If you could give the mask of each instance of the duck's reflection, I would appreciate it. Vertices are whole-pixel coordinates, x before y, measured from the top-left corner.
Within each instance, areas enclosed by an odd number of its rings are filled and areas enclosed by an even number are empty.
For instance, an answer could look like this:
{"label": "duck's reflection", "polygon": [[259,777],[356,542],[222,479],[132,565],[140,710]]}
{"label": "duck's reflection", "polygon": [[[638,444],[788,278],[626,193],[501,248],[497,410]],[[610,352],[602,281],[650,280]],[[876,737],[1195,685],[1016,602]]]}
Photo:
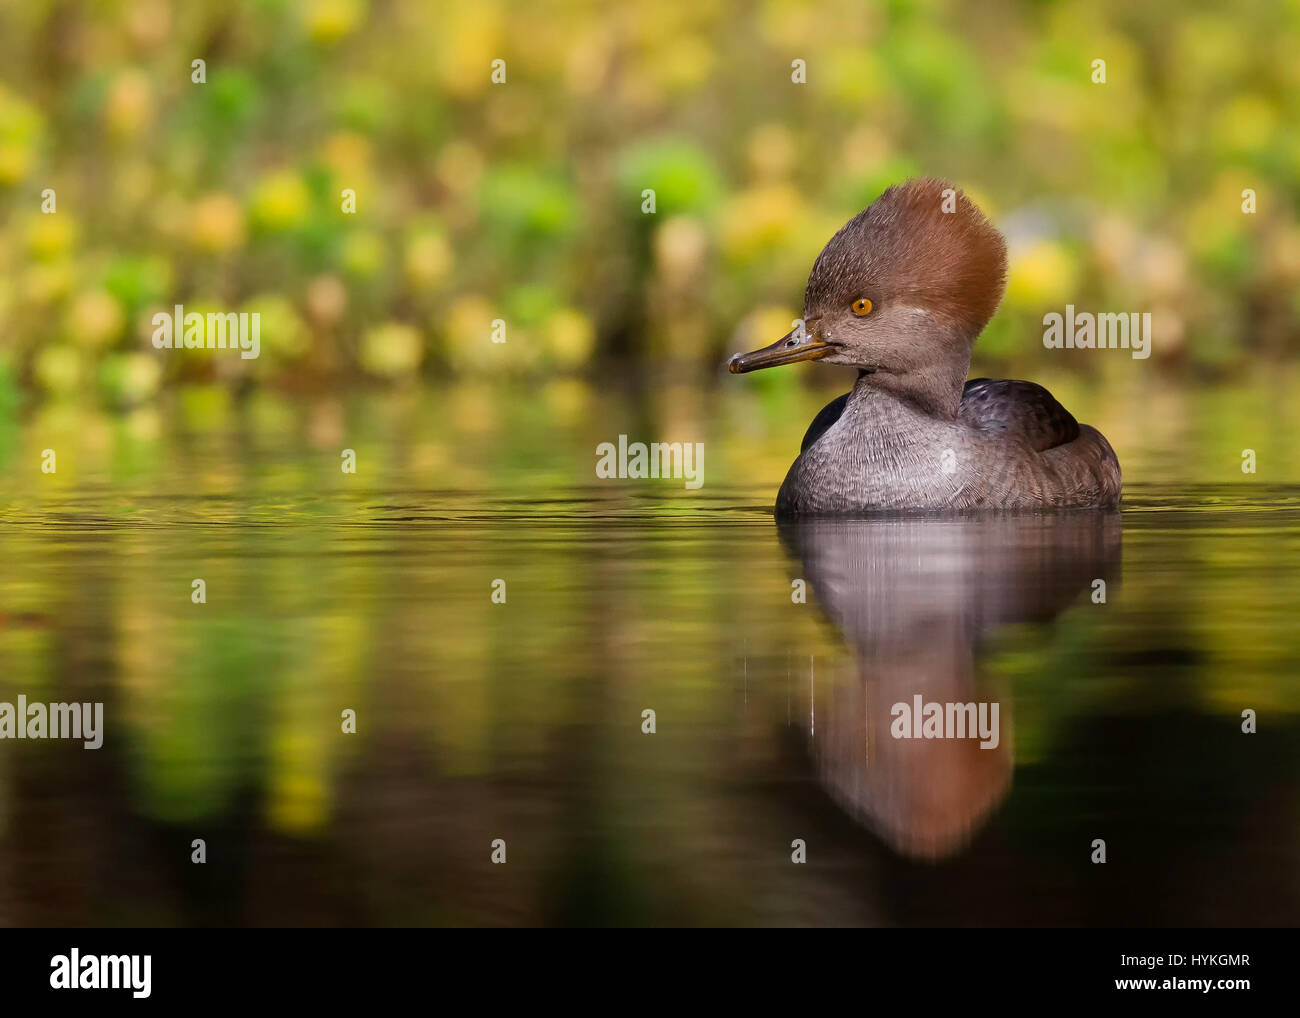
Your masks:
{"label": "duck's reflection", "polygon": [[[947,518],[816,519],[780,523],[781,541],[800,559],[809,590],[853,649],[857,675],[841,676],[817,697],[817,719],[812,744],[821,783],[842,806],[901,853],[935,860],[957,852],[1009,790],[1014,757],[1013,714],[1008,691],[979,678],[978,664],[980,641],[1010,623],[1052,620],[1075,600],[1089,601],[1118,578],[1121,534],[1119,513],[1070,512],[1050,515]],[[967,722],[991,724],[996,702],[996,737],[960,728]]]}

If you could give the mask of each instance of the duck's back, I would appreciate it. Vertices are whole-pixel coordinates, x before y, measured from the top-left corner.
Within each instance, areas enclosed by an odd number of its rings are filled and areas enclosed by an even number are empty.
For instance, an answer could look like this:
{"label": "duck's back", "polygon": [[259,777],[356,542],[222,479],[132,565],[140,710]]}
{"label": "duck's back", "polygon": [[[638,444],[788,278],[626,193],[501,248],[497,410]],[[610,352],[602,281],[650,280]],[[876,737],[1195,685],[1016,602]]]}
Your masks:
{"label": "duck's back", "polygon": [[970,427],[991,435],[1020,438],[1034,450],[1041,452],[1073,441],[1079,437],[1080,427],[1076,419],[1042,386],[1029,381],[980,378],[965,382],[957,419]]}
{"label": "duck's back", "polygon": [[1006,486],[1023,494],[1028,505],[1059,506],[1116,506],[1121,494],[1121,474],[1118,461],[1107,440],[1094,428],[1081,424],[1043,386],[1028,381],[979,378],[966,382],[958,412],[958,423],[980,434],[1006,444],[1007,451],[1021,450],[1020,454],[1007,456],[1007,469],[1017,477]]}

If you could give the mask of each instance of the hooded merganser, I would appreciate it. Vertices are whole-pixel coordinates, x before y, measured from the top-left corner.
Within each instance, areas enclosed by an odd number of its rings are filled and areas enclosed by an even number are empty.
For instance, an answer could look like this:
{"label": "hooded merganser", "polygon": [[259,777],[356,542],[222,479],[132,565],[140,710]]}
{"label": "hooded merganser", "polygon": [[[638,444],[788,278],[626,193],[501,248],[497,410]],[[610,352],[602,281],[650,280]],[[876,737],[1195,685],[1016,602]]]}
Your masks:
{"label": "hooded merganser", "polygon": [[777,497],[776,510],[780,515],[849,513],[880,509],[1023,509],[1057,507],[1113,507],[1120,499],[1122,472],[1108,441],[1094,428],[1081,424],[1042,387],[1028,381],[967,379],[972,346],[998,307],[1006,284],[1006,250],[1003,238],[966,196],[942,180],[920,179],[889,188],[830,240],[815,262],[806,289],[803,325],[770,346],[731,358],[732,374],[813,359],[858,367],[860,376],[852,391],[828,404],[814,419]]}

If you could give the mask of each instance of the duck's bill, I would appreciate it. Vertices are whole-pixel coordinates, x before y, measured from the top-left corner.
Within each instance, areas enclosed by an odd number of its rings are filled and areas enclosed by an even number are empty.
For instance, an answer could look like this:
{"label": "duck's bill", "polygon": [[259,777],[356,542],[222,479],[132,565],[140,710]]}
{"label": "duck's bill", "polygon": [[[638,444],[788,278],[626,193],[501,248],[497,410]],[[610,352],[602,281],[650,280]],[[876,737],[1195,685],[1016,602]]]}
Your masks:
{"label": "duck's bill", "polygon": [[799,362],[819,359],[832,351],[833,345],[806,333],[802,340],[794,330],[774,343],[763,348],[747,353],[734,355],[727,366],[731,373],[741,373]]}

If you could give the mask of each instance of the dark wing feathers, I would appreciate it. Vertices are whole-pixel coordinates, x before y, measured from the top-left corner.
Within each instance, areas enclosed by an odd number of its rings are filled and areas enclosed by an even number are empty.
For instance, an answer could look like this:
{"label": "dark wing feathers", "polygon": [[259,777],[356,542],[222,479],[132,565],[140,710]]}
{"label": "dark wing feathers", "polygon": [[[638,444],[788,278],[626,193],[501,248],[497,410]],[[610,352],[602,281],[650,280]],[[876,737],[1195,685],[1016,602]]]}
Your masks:
{"label": "dark wing feathers", "polygon": [[981,378],[968,381],[965,385],[958,415],[958,421],[980,431],[1021,438],[1033,449],[1040,452],[1075,440],[1080,432],[1078,422],[1045,388],[1032,382],[1015,380],[996,380]]}
{"label": "dark wing feathers", "polygon": [[[978,378],[965,383],[957,420],[966,426],[991,434],[1017,437],[1039,452],[1074,441],[1081,433],[1076,419],[1042,386],[1027,381]],[[802,440],[801,453],[820,439],[842,416],[850,394],[846,393],[831,402],[817,414]]]}
{"label": "dark wing feathers", "polygon": [[850,394],[846,393],[831,402],[818,413],[806,433],[801,444],[801,453],[806,450],[825,434],[843,414]]}

